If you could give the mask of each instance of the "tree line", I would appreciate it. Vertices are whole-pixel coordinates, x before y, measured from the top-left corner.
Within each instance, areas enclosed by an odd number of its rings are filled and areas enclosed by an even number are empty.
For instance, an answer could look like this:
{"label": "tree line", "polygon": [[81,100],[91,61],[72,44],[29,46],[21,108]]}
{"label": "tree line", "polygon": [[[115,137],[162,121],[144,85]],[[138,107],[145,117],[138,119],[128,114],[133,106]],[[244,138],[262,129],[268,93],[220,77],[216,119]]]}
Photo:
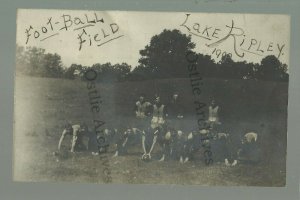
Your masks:
{"label": "tree line", "polygon": [[57,54],[46,53],[44,49],[39,48],[35,47],[29,47],[25,48],[21,46],[17,46],[16,59],[16,70],[21,73],[26,75],[33,76],[42,77],[61,78],[72,79],[79,78],[83,78],[83,74],[87,69],[91,68],[97,72],[99,79],[98,81],[109,82],[122,81],[126,79],[131,70],[131,66],[125,63],[117,64],[113,65],[110,63],[105,63],[103,64],[97,63],[91,66],[84,66],[80,64],[72,64],[68,68],[64,67],[62,63],[61,56]]}
{"label": "tree line", "polygon": [[244,79],[274,81],[288,81],[290,75],[287,73],[288,67],[286,64],[280,62],[275,56],[271,55],[264,57],[260,63],[254,63],[243,61],[233,61],[229,54],[223,56],[219,62],[214,61],[210,55],[204,55],[194,50],[196,45],[191,41],[191,37],[186,35],[175,29],[176,30],[164,30],[159,34],[152,37],[149,44],[139,52],[140,56],[138,63],[134,68],[126,63],[117,64],[105,63],[103,64],[97,63],[91,66],[83,66],[79,64],[73,64],[67,68],[63,67],[62,61],[60,55],[56,54],[46,53],[44,49],[33,47],[29,47],[25,48],[21,46],[17,46],[16,59],[16,65],[18,72],[32,76],[60,78],[73,79],[81,77],[85,70],[92,68],[97,72],[100,82],[137,81],[151,79],[180,78],[184,78],[188,77],[188,72],[187,68],[188,62],[186,56],[187,52],[192,52],[197,59],[195,63],[198,71],[202,77],[230,79]]}

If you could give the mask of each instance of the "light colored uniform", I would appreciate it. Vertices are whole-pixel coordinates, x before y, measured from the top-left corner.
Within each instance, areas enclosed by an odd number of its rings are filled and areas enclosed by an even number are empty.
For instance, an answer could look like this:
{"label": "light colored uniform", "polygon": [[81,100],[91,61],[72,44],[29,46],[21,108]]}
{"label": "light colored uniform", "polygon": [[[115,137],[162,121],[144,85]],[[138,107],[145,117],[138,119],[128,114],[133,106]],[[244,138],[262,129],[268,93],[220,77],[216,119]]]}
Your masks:
{"label": "light colored uniform", "polygon": [[214,108],[211,106],[209,106],[209,116],[208,121],[210,122],[214,122],[218,123],[219,122],[219,118],[218,114],[219,106],[214,107]]}
{"label": "light colored uniform", "polygon": [[153,116],[151,122],[151,128],[154,129],[159,127],[163,127],[162,126],[165,122],[164,115],[164,111],[165,105],[162,104],[160,107],[156,107],[158,106],[155,104],[153,106]]}
{"label": "light colored uniform", "polygon": [[143,102],[137,101],[136,104],[135,112],[136,116],[135,124],[136,128],[140,129],[141,130],[145,130],[148,125],[149,121],[148,120],[148,116],[147,114],[149,106],[151,106],[151,103],[144,101],[146,102]]}
{"label": "light colored uniform", "polygon": [[151,104],[149,102],[145,102],[141,103],[142,102],[138,101],[136,103],[136,118],[141,119],[143,119],[147,117],[146,115],[147,109]]}
{"label": "light colored uniform", "polygon": [[214,106],[216,107],[209,106],[209,112],[208,121],[207,121],[211,129],[214,129],[218,127],[218,125],[220,125],[221,124],[219,120],[219,116],[218,114],[219,110],[219,106]]}

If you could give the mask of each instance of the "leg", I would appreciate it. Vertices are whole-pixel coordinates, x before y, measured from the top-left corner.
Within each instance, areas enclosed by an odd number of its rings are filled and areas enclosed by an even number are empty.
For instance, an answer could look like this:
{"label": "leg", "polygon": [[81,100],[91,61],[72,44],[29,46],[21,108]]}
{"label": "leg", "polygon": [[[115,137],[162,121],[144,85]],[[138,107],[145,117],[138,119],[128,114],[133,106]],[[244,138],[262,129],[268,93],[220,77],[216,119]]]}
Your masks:
{"label": "leg", "polygon": [[78,136],[77,135],[73,135],[72,140],[71,148],[71,152],[74,152],[75,148],[75,147],[77,143]]}
{"label": "leg", "polygon": [[58,145],[58,150],[62,149],[61,148],[62,143],[66,135],[67,131],[65,130],[64,130],[60,138]]}
{"label": "leg", "polygon": [[146,138],[145,131],[142,136],[142,146],[144,154],[142,155],[146,155],[147,154],[146,145]]}
{"label": "leg", "polygon": [[161,159],[158,161],[161,162],[165,160],[166,150],[166,144],[164,144],[166,143],[162,144],[163,153]]}

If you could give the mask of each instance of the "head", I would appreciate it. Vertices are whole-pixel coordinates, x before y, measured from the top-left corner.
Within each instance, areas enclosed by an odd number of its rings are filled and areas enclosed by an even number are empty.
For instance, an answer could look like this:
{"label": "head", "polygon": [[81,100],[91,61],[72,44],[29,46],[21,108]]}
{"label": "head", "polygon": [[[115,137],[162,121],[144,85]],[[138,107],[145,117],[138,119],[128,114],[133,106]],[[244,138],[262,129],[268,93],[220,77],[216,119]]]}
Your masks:
{"label": "head", "polygon": [[178,130],[177,133],[178,137],[182,137],[183,136],[183,132],[180,130]]}
{"label": "head", "polygon": [[172,97],[173,97],[174,100],[177,100],[179,95],[178,94],[177,92],[174,92]]}
{"label": "head", "polygon": [[169,141],[171,139],[171,135],[172,135],[170,131],[168,131],[165,135],[165,139]]}
{"label": "head", "polygon": [[156,105],[157,104],[160,104],[161,102],[160,98],[161,97],[157,96],[154,101]]}
{"label": "head", "polygon": [[104,135],[109,135],[110,134],[110,130],[107,128],[106,127],[103,131]]}
{"label": "head", "polygon": [[241,140],[241,143],[244,144],[250,144],[252,142],[248,140],[247,140],[246,136],[245,138],[244,136]]}
{"label": "head", "polygon": [[118,133],[118,128],[114,128],[113,131],[114,133]]}
{"label": "head", "polygon": [[212,107],[216,106],[216,103],[214,99],[212,99],[211,102],[211,106],[214,106]]}
{"label": "head", "polygon": [[243,143],[241,144],[248,144],[255,143],[257,140],[257,133],[251,132],[248,133],[244,135],[241,142]]}
{"label": "head", "polygon": [[125,134],[131,134],[132,133],[132,129],[129,127],[128,126],[125,132]]}
{"label": "head", "polygon": [[65,124],[65,127],[63,128],[68,129],[72,128],[72,127],[71,123],[69,123]]}
{"label": "head", "polygon": [[204,140],[202,141],[202,145],[207,146],[209,146],[211,143],[209,139]]}
{"label": "head", "polygon": [[205,128],[203,128],[199,130],[199,133],[202,135],[207,135],[209,132],[209,130]]}
{"label": "head", "polygon": [[71,124],[69,123],[66,124],[64,130],[65,128],[66,132],[70,133],[73,132],[73,129]]}
{"label": "head", "polygon": [[142,102],[144,102],[145,98],[145,97],[142,93],[139,97],[139,101]]}
{"label": "head", "polygon": [[132,130],[133,134],[137,134],[138,133],[138,129],[136,128],[132,128]]}
{"label": "head", "polygon": [[88,131],[88,127],[85,123],[81,123],[80,126],[80,131],[83,132],[87,132]]}
{"label": "head", "polygon": [[217,133],[217,135],[216,136],[218,140],[227,140],[229,138],[229,134],[225,133]]}

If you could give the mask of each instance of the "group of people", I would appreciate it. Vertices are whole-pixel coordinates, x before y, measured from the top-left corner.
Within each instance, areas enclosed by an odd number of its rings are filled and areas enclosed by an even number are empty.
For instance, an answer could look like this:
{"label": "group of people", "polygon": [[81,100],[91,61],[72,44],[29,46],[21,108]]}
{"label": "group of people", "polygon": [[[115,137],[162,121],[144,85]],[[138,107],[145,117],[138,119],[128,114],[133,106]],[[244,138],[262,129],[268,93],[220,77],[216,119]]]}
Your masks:
{"label": "group of people", "polygon": [[[128,147],[142,143],[142,160],[151,160],[153,151],[157,143],[161,146],[161,155],[158,161],[164,161],[167,159],[179,160],[181,163],[185,163],[192,159],[197,153],[204,149],[207,153],[208,148],[214,162],[223,162],[228,166],[235,166],[239,160],[245,160],[257,162],[257,154],[253,160],[251,153],[252,149],[257,149],[257,145],[255,146],[257,139],[257,133],[251,132],[245,134],[242,144],[245,148],[234,149],[231,140],[230,135],[219,131],[218,127],[222,125],[219,119],[219,112],[220,108],[213,99],[208,107],[208,117],[207,122],[210,128],[191,131],[185,130],[184,125],[185,113],[177,92],[172,95],[169,104],[163,104],[160,97],[156,94],[153,103],[146,100],[143,94],[140,95],[134,107],[135,121],[133,125],[129,126],[124,130],[120,130],[116,128],[110,129],[104,129],[101,135],[89,134],[89,143],[88,147],[93,144],[97,146],[97,141],[100,137],[105,139],[107,144],[105,147],[116,145],[115,157],[126,154]],[[82,124],[73,126],[69,124],[64,130],[58,144],[58,149],[60,150],[62,142],[66,135],[72,135],[71,153],[83,147],[82,138],[88,131],[87,125]],[[98,146],[97,151],[92,151],[93,156],[106,151],[102,144],[102,148]]]}

